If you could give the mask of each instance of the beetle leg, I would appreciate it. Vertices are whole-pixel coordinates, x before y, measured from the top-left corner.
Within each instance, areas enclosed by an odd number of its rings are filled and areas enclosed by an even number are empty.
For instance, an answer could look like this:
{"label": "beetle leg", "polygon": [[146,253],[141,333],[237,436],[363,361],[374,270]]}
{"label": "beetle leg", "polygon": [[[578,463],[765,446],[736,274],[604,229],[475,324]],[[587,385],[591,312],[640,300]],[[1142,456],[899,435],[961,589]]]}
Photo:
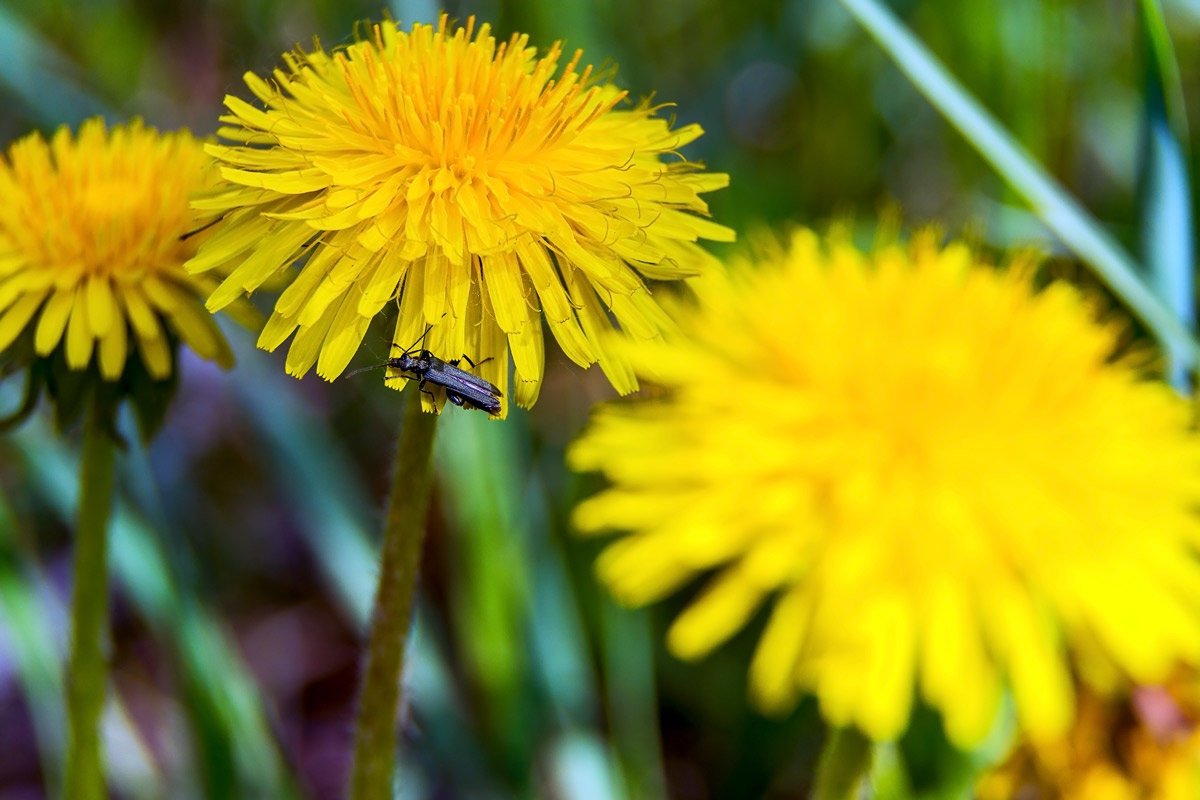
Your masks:
{"label": "beetle leg", "polygon": [[419,391],[423,394],[428,395],[436,410],[436,396],[425,388],[426,382],[427,380],[423,379],[419,381],[418,387]]}
{"label": "beetle leg", "polygon": [[472,361],[468,355],[462,354],[461,359],[450,362],[452,364],[456,366],[460,360],[465,360],[473,369],[491,360],[493,360],[491,356],[484,359],[479,362]]}

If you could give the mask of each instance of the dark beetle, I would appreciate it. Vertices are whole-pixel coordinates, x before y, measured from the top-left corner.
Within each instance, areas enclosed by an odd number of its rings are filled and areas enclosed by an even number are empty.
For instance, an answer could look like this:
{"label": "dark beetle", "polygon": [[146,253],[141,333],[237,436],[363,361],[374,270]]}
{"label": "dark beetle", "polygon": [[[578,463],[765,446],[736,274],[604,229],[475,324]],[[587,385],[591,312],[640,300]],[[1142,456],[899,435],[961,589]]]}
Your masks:
{"label": "dark beetle", "polygon": [[346,376],[371,369],[386,368],[398,370],[404,374],[387,378],[403,378],[419,381],[418,388],[422,393],[433,395],[425,389],[427,382],[444,388],[448,402],[460,407],[480,409],[495,416],[501,412],[501,391],[489,382],[458,367],[460,360],[465,360],[473,367],[478,365],[466,356],[448,361],[442,360],[426,349],[413,350],[424,340],[432,326],[428,326],[419,340],[399,356],[390,358],[384,363],[354,370]]}

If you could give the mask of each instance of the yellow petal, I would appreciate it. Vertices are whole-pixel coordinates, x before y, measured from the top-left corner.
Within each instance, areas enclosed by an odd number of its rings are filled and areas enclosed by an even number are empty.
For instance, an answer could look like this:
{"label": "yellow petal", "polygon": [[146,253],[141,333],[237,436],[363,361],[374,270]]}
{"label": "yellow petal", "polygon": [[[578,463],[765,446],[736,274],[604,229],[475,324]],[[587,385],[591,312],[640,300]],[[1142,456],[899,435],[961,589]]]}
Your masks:
{"label": "yellow petal", "polygon": [[283,227],[281,230],[268,234],[255,250],[240,263],[211,295],[206,304],[211,312],[225,307],[246,292],[256,289],[273,274],[278,271],[299,255],[301,248],[312,235],[302,228]]}
{"label": "yellow petal", "polygon": [[205,241],[198,254],[184,264],[185,269],[193,274],[206,271],[231,260],[262,241],[271,229],[272,223],[269,219],[253,214],[242,214],[228,224],[220,227],[218,231]]}
{"label": "yellow petal", "polygon": [[866,660],[867,677],[865,683],[871,689],[860,693],[857,718],[863,730],[874,740],[888,740],[897,737],[907,724],[912,704],[916,637],[916,621],[905,601],[895,596],[886,596],[877,599],[863,610],[864,622],[868,629],[866,640],[869,644]]}
{"label": "yellow petal", "polygon": [[965,748],[982,740],[991,727],[998,711],[1001,697],[997,677],[979,637],[979,620],[975,618],[967,595],[943,579],[930,588],[927,621],[921,646],[921,682],[924,694],[937,707],[942,708],[947,734],[951,741]]}
{"label": "yellow petal", "polygon": [[109,279],[103,276],[92,276],[85,285],[90,324],[97,338],[104,337],[121,316]]}
{"label": "yellow petal", "polygon": [[306,264],[302,267],[299,274],[281,294],[275,305],[276,311],[286,317],[295,317],[311,296],[313,291],[340,257],[342,252],[339,248],[331,245],[318,245]]}
{"label": "yellow petal", "polygon": [[400,285],[412,263],[386,252],[381,255],[378,265],[367,281],[358,305],[359,314],[369,317],[379,313],[387,303],[397,295],[399,285]]}
{"label": "yellow petal", "polygon": [[39,318],[35,334],[35,350],[40,355],[48,355],[59,343],[65,330],[68,318],[74,306],[76,291],[72,288],[68,290],[59,290],[51,294],[45,308]]}
{"label": "yellow petal", "polygon": [[526,303],[519,264],[515,256],[508,253],[482,258],[482,279],[497,323],[502,331],[509,334],[518,333],[527,322]]}
{"label": "yellow petal", "polygon": [[314,366],[323,343],[339,306],[331,304],[319,319],[311,325],[301,325],[289,349],[285,362],[286,371],[295,377],[302,377]]}
{"label": "yellow petal", "polygon": [[288,195],[298,195],[326,188],[330,185],[330,177],[320,170],[314,169],[295,170],[282,173],[265,173],[225,167],[221,167],[220,171],[223,178],[233,183],[256,188],[260,188]]}
{"label": "yellow petal", "polygon": [[88,305],[85,292],[76,292],[66,332],[66,357],[69,367],[74,370],[81,370],[86,368],[92,353],[94,338],[94,334],[89,322]]}
{"label": "yellow petal", "polygon": [[778,601],[754,655],[750,671],[750,682],[753,697],[759,707],[770,713],[781,713],[790,709],[794,704],[798,689],[796,669],[805,642],[809,611],[806,593],[800,586],[788,592]]}
{"label": "yellow petal", "polygon": [[127,322],[122,318],[117,318],[99,342],[99,363],[101,375],[106,381],[117,381],[124,370],[128,347],[127,336]]}
{"label": "yellow petal", "polygon": [[135,331],[144,338],[150,339],[161,335],[158,317],[151,308],[149,302],[138,285],[126,284],[119,296],[131,323]]}
{"label": "yellow petal", "polygon": [[638,382],[627,355],[612,343],[611,324],[593,289],[582,282],[580,273],[568,269],[566,276],[572,300],[579,307],[578,316],[583,332],[596,350],[600,367],[615,389],[621,394],[628,394],[637,390]]}
{"label": "yellow petal", "polygon": [[224,340],[215,328],[213,318],[195,299],[185,302],[180,302],[167,317],[170,327],[174,329],[184,344],[205,359],[216,360],[220,348],[217,343]]}
{"label": "yellow petal", "polygon": [[369,275],[372,270],[372,262],[352,258],[347,255],[339,259],[313,292],[301,309],[297,317],[299,323],[303,326],[311,325],[326,314],[331,306],[335,311],[339,306],[339,300],[348,292],[353,291],[356,299],[360,297],[361,283],[365,275]]}
{"label": "yellow petal", "polygon": [[1042,739],[1060,736],[1066,729],[1072,716],[1074,695],[1069,676],[1055,642],[1046,629],[1045,618],[1020,588],[998,582],[989,596],[986,608],[992,641],[1001,652],[1007,666],[1019,716],[1031,736]]}
{"label": "yellow petal", "polygon": [[650,535],[622,538],[607,546],[596,561],[596,572],[601,581],[606,584],[617,601],[628,606],[638,606],[657,600],[682,584],[695,573],[676,558],[669,549],[662,546],[662,539]]}
{"label": "yellow petal", "polygon": [[535,403],[542,383],[544,363],[544,346],[543,335],[539,317],[535,310],[529,309],[526,322],[519,333],[509,334],[508,339],[515,368],[516,389],[515,393],[516,401],[522,407],[529,408]]}
{"label": "yellow petal", "polygon": [[152,306],[162,312],[171,313],[181,304],[187,302],[191,299],[188,293],[183,292],[173,283],[155,276],[149,276],[139,285],[142,291]]}
{"label": "yellow petal", "polygon": [[272,352],[280,346],[297,328],[298,324],[294,318],[282,316],[279,311],[275,311],[268,319],[261,332],[256,344],[258,348]]}
{"label": "yellow petal", "polygon": [[532,282],[543,308],[545,317],[557,342],[567,357],[583,367],[596,362],[596,355],[576,319],[574,309],[544,247],[523,239],[516,247],[521,266]]}
{"label": "yellow petal", "polygon": [[0,316],[0,349],[7,348],[20,334],[41,305],[48,292],[43,291],[38,293],[31,293],[23,296]]}
{"label": "yellow petal", "polygon": [[424,261],[423,315],[427,324],[437,324],[447,312],[446,291],[449,278],[450,265],[445,255],[437,251],[429,254]]}
{"label": "yellow petal", "polygon": [[144,365],[151,376],[156,380],[165,380],[171,375],[171,353],[166,339],[160,328],[154,335],[144,334],[139,331],[135,337],[138,351]]}
{"label": "yellow petal", "polygon": [[681,658],[694,659],[706,654],[741,628],[763,600],[763,592],[761,588],[745,580],[737,570],[729,570],[713,582],[675,621],[668,632],[667,643],[673,653]]}
{"label": "yellow petal", "polygon": [[317,371],[320,376],[331,381],[343,373],[359,347],[371,321],[371,317],[358,314],[358,303],[351,295],[347,295],[342,301],[340,306],[330,325],[330,331],[321,349],[317,363]]}

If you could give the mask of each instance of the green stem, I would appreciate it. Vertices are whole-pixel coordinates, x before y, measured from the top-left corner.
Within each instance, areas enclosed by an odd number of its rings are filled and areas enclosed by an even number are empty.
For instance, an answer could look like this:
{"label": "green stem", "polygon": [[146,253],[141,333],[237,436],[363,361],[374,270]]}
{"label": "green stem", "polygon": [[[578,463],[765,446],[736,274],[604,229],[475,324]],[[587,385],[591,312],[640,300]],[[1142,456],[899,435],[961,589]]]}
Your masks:
{"label": "green stem", "polygon": [[78,522],[74,552],[71,647],[67,690],[68,740],[63,795],[70,800],[101,800],[107,796],[101,748],[101,722],[106,694],[108,667],[106,648],[108,631],[108,593],[107,524],[112,501],[114,454],[114,442],[92,412],[85,422],[81,461]]}
{"label": "green stem", "polygon": [[810,800],[853,800],[859,796],[859,789],[870,768],[872,750],[870,741],[854,727],[830,729],[818,762],[816,778]]}
{"label": "green stem", "polygon": [[432,478],[432,449],[437,417],[421,411],[421,392],[409,390],[398,448],[383,539],[379,582],[373,612],[366,664],[360,693],[350,791],[350,800],[391,800],[396,740],[396,723],[400,702],[400,686],[412,617]]}

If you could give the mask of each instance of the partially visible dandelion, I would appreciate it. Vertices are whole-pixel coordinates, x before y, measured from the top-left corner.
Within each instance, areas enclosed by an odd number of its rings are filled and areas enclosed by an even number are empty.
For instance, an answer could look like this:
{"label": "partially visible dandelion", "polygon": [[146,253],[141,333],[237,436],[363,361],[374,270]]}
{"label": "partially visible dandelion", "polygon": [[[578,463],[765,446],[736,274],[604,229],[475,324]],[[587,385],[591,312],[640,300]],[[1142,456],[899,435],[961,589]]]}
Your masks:
{"label": "partially visible dandelion", "polygon": [[424,345],[445,360],[469,355],[485,379],[507,391],[510,350],[515,363],[517,403],[528,406],[536,400],[543,372],[542,316],[565,354],[579,365],[598,364],[622,394],[637,388],[624,356],[604,343],[614,320],[631,336],[651,340],[667,323],[643,280],[696,276],[710,260],[697,239],[732,240],[732,230],[709,221],[700,195],[726,185],[727,175],[704,173],[676,152],[703,133],[697,124],[673,130],[648,102],[622,110],[625,93],[579,66],[579,52],[560,69],[560,43],[539,56],[523,34],[498,44],[488,25],[455,27],[443,16],[438,26],[416,25],[406,33],[391,21],[371,26],[369,37],[333,51],[291,52],[269,82],[249,72],[244,80],[265,109],[229,96],[220,136],[234,144],[209,146],[227,182],[196,206],[225,219],[187,268],[197,274],[224,265],[233,269],[207,302],[216,311],[294,263],[299,266],[260,336],[259,346],[272,351],[294,334],[285,368],[297,377],[313,368],[330,381],[345,370],[375,316],[398,298],[394,343],[406,348],[425,334]]}
{"label": "partially visible dandelion", "polygon": [[6,423],[11,425],[30,413],[43,389],[49,395],[61,426],[84,416],[74,557],[67,701],[68,729],[62,796],[89,800],[107,796],[99,727],[109,673],[103,651],[108,627],[107,524],[112,498],[116,410],[125,398],[131,400],[145,437],[152,435],[173,392],[178,343],[182,342],[200,355],[229,367],[232,352],[200,300],[211,289],[210,280],[188,277],[181,264],[195,252],[196,218],[189,205],[191,194],[211,184],[216,174],[200,143],[187,132],[161,134],[137,121],[107,129],[101,119],[86,121],[75,136],[64,126],[48,141],[36,133],[15,142],[0,161],[0,367],[5,375],[24,370],[28,378],[25,402]]}
{"label": "partially visible dandelion", "polygon": [[1059,282],[1037,292],[1027,262],[1000,271],[984,265],[961,243],[940,248],[931,235],[864,254],[840,238],[827,244],[803,230],[758,263],[695,281],[702,303],[678,310],[679,335],[628,351],[636,372],[661,387],[661,395],[643,402],[607,404],[568,454],[575,469],[602,471],[613,485],[579,506],[574,519],[583,532],[626,531],[598,558],[599,577],[628,605],[648,604],[702,577],[708,585],[669,629],[668,644],[679,657],[699,658],[744,626],[764,603],[773,606],[750,670],[753,698],[766,710],[787,710],[800,693],[814,693],[828,721],[886,740],[904,731],[916,693],[941,712],[951,741],[966,747],[980,741],[993,725],[1002,693],[1010,691],[1024,729],[1036,738],[1062,734],[1072,719],[1071,653],[1085,646],[1137,683],[1160,681],[1176,662],[1200,658],[1200,570],[1195,551],[1200,535],[1200,441],[1191,433],[1189,405],[1161,382],[1144,379],[1131,359],[1112,361],[1120,324],[1099,322],[1079,292]]}
{"label": "partially visible dandelion", "polygon": [[[182,266],[198,246],[188,235],[198,225],[189,205],[191,194],[213,184],[217,176],[200,143],[185,131],[161,134],[137,121],[108,130],[100,118],[83,123],[76,137],[64,126],[48,141],[34,133],[15,142],[0,161],[0,352],[6,374],[30,367],[29,402],[45,387],[60,409],[81,409],[75,392],[85,390],[113,395],[128,390],[140,411],[148,411],[150,384],[172,378],[176,345],[180,340],[199,355],[229,367],[232,353],[202,301],[216,282],[187,275]],[[71,374],[88,372],[96,379],[90,383]]]}
{"label": "partially visible dandelion", "polygon": [[1141,686],[1115,696],[1105,696],[1085,689],[1080,695],[1078,716],[1066,735],[1047,741],[1021,740],[1003,763],[985,773],[976,788],[976,796],[981,800],[1186,800],[1200,796],[1200,693],[1194,676],[1179,675],[1163,686]]}

